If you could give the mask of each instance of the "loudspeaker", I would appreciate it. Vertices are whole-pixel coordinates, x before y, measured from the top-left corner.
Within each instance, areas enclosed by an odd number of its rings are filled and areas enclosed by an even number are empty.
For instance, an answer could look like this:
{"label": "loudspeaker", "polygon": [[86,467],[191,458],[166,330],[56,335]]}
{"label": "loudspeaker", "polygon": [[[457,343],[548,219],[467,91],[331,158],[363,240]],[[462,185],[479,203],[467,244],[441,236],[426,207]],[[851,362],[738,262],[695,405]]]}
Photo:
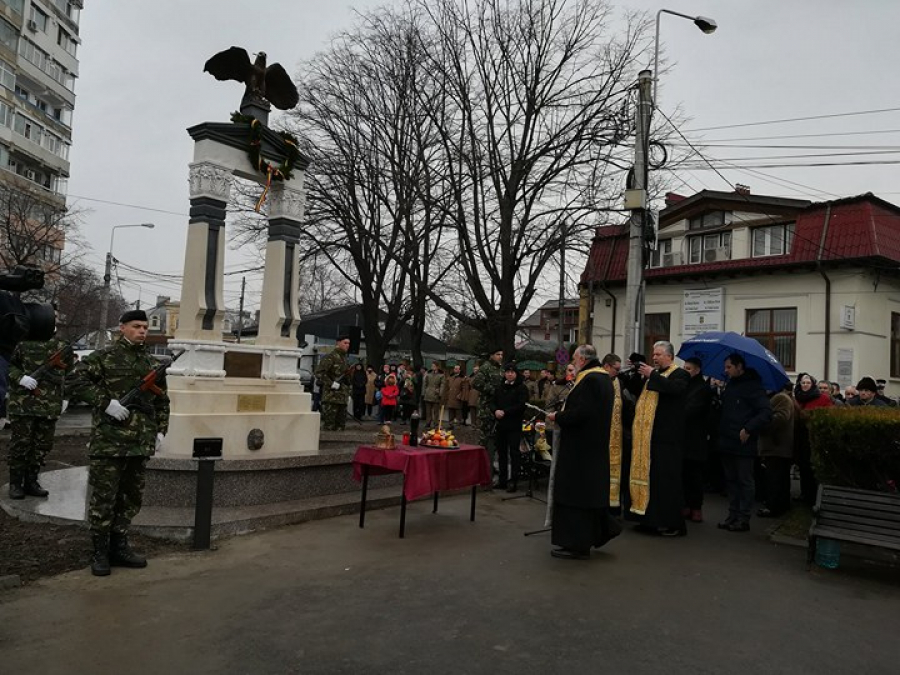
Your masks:
{"label": "loudspeaker", "polygon": [[350,343],[349,354],[358,355],[360,348],[362,329],[360,326],[339,326],[336,338],[342,335],[349,335]]}

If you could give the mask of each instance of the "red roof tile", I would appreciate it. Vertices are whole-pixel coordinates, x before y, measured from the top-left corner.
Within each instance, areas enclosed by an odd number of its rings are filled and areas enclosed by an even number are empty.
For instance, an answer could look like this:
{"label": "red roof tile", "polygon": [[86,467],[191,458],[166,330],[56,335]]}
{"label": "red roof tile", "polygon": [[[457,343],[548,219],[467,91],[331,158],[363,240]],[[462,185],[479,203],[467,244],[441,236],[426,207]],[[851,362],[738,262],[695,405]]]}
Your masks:
{"label": "red roof tile", "polygon": [[[747,271],[804,265],[820,261],[832,261],[853,259],[880,258],[900,264],[900,208],[869,193],[863,195],[810,205],[797,215],[792,250],[786,255],[743,259],[648,269],[645,274],[646,279],[663,279],[733,271]],[[628,243],[628,226],[623,225],[598,228],[581,281],[585,283],[589,281],[619,283],[625,281]]]}

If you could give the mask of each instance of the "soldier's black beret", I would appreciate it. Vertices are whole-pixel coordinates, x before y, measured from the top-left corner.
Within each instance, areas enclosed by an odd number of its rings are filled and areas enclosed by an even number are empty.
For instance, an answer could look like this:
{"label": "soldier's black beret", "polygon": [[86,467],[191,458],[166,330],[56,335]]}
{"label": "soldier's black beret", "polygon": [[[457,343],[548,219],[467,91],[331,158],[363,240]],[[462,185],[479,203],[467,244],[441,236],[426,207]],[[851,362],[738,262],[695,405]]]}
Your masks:
{"label": "soldier's black beret", "polygon": [[140,321],[147,322],[148,320],[145,310],[130,310],[123,313],[119,319],[120,324],[125,324],[134,321]]}

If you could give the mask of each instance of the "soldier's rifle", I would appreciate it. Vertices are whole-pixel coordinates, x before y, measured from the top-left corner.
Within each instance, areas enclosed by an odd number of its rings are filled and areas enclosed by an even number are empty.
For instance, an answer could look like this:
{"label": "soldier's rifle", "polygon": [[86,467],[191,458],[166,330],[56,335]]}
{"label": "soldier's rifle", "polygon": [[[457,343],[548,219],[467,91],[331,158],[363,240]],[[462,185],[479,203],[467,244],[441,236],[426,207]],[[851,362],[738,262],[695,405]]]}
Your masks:
{"label": "soldier's rifle", "polygon": [[[33,372],[29,376],[40,383],[42,378],[54,369],[62,370],[66,370],[67,366],[66,361],[74,356],[74,348],[73,343],[67,343],[53,354]],[[38,395],[40,391],[39,387],[36,387],[29,392],[33,395]]]}
{"label": "soldier's rifle", "polygon": [[123,396],[118,399],[120,404],[127,408],[140,408],[139,403],[139,398],[144,392],[149,392],[156,396],[160,396],[164,393],[157,383],[165,374],[167,370],[180,356],[184,354],[185,349],[175,354],[169,362],[160,364],[151,370],[133,387]]}

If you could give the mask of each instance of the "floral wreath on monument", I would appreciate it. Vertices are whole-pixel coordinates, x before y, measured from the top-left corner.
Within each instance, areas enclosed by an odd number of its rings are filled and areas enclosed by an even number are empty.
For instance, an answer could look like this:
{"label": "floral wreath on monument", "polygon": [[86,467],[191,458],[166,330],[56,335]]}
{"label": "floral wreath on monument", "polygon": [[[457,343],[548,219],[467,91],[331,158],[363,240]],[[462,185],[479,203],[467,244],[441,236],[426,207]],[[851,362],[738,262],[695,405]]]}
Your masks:
{"label": "floral wreath on monument", "polygon": [[248,150],[248,157],[252,166],[267,178],[264,190],[255,207],[255,211],[259,213],[265,200],[273,180],[278,181],[290,180],[293,176],[293,171],[300,156],[297,137],[285,131],[277,132],[284,142],[287,150],[285,160],[277,167],[268,162],[261,154],[261,145],[264,126],[254,117],[235,112],[230,116],[233,123],[245,123],[250,125],[250,134]]}

